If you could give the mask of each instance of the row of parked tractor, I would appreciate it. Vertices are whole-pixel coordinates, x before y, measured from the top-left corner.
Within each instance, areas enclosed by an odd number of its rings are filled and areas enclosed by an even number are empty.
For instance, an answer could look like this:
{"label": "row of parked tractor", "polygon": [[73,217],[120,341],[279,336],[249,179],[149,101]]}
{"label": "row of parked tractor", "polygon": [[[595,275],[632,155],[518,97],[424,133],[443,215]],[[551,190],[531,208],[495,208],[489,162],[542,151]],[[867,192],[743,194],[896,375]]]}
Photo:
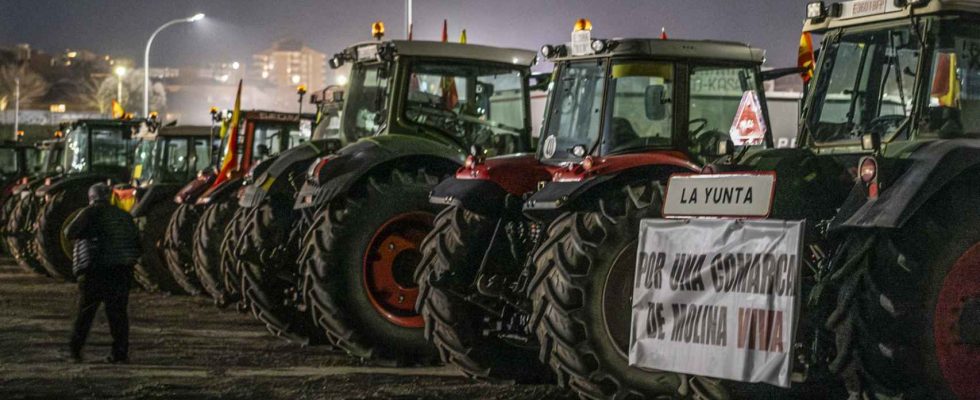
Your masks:
{"label": "row of parked tractor", "polygon": [[[980,2],[963,0],[860,0],[808,4],[798,68],[763,72],[764,50],[738,43],[657,38],[603,39],[592,37],[590,21],[578,20],[569,43],[542,46],[539,52],[471,44],[383,39],[376,28],[375,40],[350,46],[329,60],[332,68],[350,65],[349,85],[325,89],[314,96],[316,115],[256,111],[213,112],[213,127],[158,126],[155,121],[82,120],[65,130],[64,139],[43,142],[36,171],[21,171],[5,190],[3,229],[7,250],[28,270],[70,281],[71,244],[61,235],[65,224],[85,203],[85,187],[100,180],[114,182],[114,201],[137,217],[145,245],[136,280],[148,291],[211,296],[219,306],[250,312],[278,336],[309,345],[332,345],[356,357],[408,365],[446,362],[473,378],[558,383],[588,398],[729,398],[734,397],[977,398],[980,392],[980,177],[980,58]],[[655,331],[662,318],[636,319],[634,296],[656,270],[642,262],[641,222],[666,216],[677,220],[804,221],[796,277],[783,293],[795,299],[790,332],[760,340],[763,365],[739,364],[720,351],[709,362],[735,371],[735,378],[640,367],[634,342],[640,328]],[[786,73],[800,73],[806,82],[796,148],[774,149],[763,82]],[[688,192],[747,181],[757,193],[671,215],[696,200]],[[752,372],[788,352],[790,361],[774,387]],[[548,89],[541,132],[532,131],[531,96]],[[661,266],[695,290],[691,271]],[[531,67],[546,60],[554,65],[551,75],[532,74]],[[728,235],[712,245],[738,247],[739,235]],[[811,44],[812,34],[823,35],[819,52]]]}

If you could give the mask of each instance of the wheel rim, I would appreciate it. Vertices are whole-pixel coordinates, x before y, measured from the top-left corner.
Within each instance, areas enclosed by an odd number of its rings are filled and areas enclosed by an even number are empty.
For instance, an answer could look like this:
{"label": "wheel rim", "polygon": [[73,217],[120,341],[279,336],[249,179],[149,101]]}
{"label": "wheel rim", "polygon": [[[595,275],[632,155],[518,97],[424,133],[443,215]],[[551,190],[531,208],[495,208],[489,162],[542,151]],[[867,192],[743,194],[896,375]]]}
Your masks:
{"label": "wheel rim", "polygon": [[421,258],[420,246],[426,234],[432,230],[434,217],[431,213],[421,212],[411,212],[397,215],[386,222],[378,229],[369,243],[363,259],[363,284],[373,307],[384,319],[398,326],[409,328],[422,328],[424,323],[423,318],[415,310],[415,304],[420,290],[412,277]]}
{"label": "wheel rim", "polygon": [[74,247],[74,242],[68,239],[65,233],[67,227],[84,208],[79,208],[73,212],[63,221],[59,230],[59,240],[61,249],[66,258],[70,260],[73,259]]}
{"label": "wheel rim", "polygon": [[633,242],[623,248],[616,257],[612,266],[608,272],[603,285],[602,304],[603,320],[608,337],[615,345],[616,350],[624,359],[628,357],[629,343],[632,309],[632,283],[635,272],[635,259],[637,242]]}
{"label": "wheel rim", "polygon": [[971,398],[980,392],[980,380],[976,380],[976,372],[980,367],[980,244],[975,244],[957,260],[944,280],[936,305],[934,331],[936,350],[941,372],[950,389],[960,398]]}

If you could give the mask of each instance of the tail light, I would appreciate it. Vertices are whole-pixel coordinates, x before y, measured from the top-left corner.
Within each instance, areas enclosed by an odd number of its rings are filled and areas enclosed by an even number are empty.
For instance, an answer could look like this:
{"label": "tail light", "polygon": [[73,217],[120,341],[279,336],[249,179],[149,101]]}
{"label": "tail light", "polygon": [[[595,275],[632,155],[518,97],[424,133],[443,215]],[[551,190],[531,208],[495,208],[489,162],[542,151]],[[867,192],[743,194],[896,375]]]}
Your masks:
{"label": "tail light", "polygon": [[872,156],[866,156],[861,159],[859,163],[858,176],[862,183],[866,185],[868,197],[872,199],[877,198],[879,193],[878,176],[878,165],[876,159]]}

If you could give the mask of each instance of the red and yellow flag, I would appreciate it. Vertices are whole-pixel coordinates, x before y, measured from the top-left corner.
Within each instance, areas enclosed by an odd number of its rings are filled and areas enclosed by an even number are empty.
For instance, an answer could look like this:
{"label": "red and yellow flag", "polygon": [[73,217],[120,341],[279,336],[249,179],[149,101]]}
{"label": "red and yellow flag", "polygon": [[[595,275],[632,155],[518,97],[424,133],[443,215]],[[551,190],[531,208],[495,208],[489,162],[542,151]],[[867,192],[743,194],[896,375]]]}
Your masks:
{"label": "red and yellow flag", "polygon": [[805,32],[801,35],[798,53],[798,67],[802,69],[801,76],[805,85],[813,78],[815,63],[815,59],[812,36],[809,32]]}
{"label": "red and yellow flag", "polygon": [[446,19],[444,19],[443,27],[442,30],[441,41],[443,42],[447,42],[448,40],[448,23]]}
{"label": "red and yellow flag", "polygon": [[119,102],[114,98],[111,103],[112,113],[112,119],[119,119],[123,118],[126,114],[124,109]]}
{"label": "red and yellow flag", "polygon": [[227,131],[228,133],[226,152],[222,160],[216,180],[215,185],[219,184],[228,178],[229,173],[237,167],[239,132],[241,106],[242,80],[240,80],[238,85],[234,107],[230,123]]}

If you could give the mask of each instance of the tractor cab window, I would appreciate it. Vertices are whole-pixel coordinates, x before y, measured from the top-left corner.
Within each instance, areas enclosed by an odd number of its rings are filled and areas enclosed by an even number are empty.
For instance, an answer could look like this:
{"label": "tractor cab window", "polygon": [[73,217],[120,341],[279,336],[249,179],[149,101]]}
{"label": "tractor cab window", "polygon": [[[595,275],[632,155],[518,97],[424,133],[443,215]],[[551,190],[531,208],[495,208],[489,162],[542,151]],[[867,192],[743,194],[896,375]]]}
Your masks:
{"label": "tractor cab window", "polygon": [[319,140],[331,138],[339,138],[340,128],[340,114],[337,110],[330,112],[324,112],[317,123],[312,134],[313,140]]}
{"label": "tractor cab window", "polygon": [[198,138],[193,140],[194,146],[192,157],[190,160],[190,172],[194,173],[203,169],[210,165],[211,161],[209,157],[210,146],[209,139]]}
{"label": "tractor cab window", "polygon": [[[732,125],[747,94],[752,93],[757,100],[762,98],[759,92],[759,84],[753,67],[724,66],[693,66],[690,74],[689,119],[687,131],[689,153],[696,156],[713,155],[719,142],[729,139]],[[760,120],[764,115],[756,115]]]}
{"label": "tractor cab window", "polygon": [[49,173],[54,172],[61,161],[63,150],[61,147],[52,145],[51,147],[42,149],[40,152],[41,156],[40,168],[39,173]]}
{"label": "tractor cab window", "polygon": [[940,27],[939,43],[933,55],[930,67],[927,110],[925,114],[922,129],[923,133],[945,138],[958,137],[980,137],[980,31],[974,25],[960,21],[950,21]]}
{"label": "tractor cab window", "polygon": [[254,136],[254,144],[253,153],[256,162],[261,161],[271,156],[279,153],[287,148],[303,142],[307,139],[306,135],[303,135],[296,123],[257,123],[255,127]]}
{"label": "tractor cab window", "polygon": [[0,148],[0,175],[4,176],[8,176],[16,173],[18,168],[17,163],[17,153],[16,149],[10,148]]}
{"label": "tractor cab window", "polygon": [[411,66],[404,112],[406,119],[412,123],[428,127],[455,138],[465,145],[479,145],[486,149],[488,156],[512,153],[521,149],[524,138],[529,132],[525,120],[525,74],[519,69],[486,65],[478,65],[441,61],[437,62],[417,62]]}
{"label": "tractor cab window", "polygon": [[37,148],[28,148],[26,154],[27,166],[29,173],[35,173],[42,172],[44,165],[44,156],[43,151]]}
{"label": "tractor cab window", "polygon": [[607,154],[648,147],[668,147],[672,144],[673,126],[674,67],[671,63],[655,62],[631,62],[614,62],[607,90],[607,98],[609,102],[602,140],[602,153]]}
{"label": "tractor cab window", "polygon": [[845,32],[825,46],[822,68],[814,92],[812,113],[807,128],[815,142],[857,141],[864,134],[875,132],[884,137],[894,134],[904,125],[912,112],[916,70],[921,53],[918,39],[909,27],[849,33]]}
{"label": "tractor cab window", "polygon": [[377,133],[382,125],[386,110],[386,94],[389,81],[387,67],[382,64],[356,64],[353,69],[348,91],[348,97],[345,101],[345,107],[344,118],[341,124],[341,128],[347,140],[353,142],[360,138]]}
{"label": "tractor cab window", "polygon": [[566,160],[583,156],[585,154],[575,155],[576,148],[586,152],[593,147],[598,138],[601,119],[602,101],[605,82],[606,60],[566,64],[560,67],[551,95],[549,113],[545,118],[546,123],[540,151],[543,159]]}
{"label": "tractor cab window", "polygon": [[84,172],[93,169],[127,169],[132,149],[131,142],[128,138],[128,127],[122,126],[93,126],[85,125],[77,128],[69,134],[66,140],[66,153],[64,170],[69,173]]}
{"label": "tractor cab window", "polygon": [[141,142],[136,151],[136,162],[134,166],[132,175],[133,179],[146,182],[152,181],[165,182],[173,182],[182,181],[190,178],[188,158],[188,138],[162,138],[157,140],[146,140]]}

